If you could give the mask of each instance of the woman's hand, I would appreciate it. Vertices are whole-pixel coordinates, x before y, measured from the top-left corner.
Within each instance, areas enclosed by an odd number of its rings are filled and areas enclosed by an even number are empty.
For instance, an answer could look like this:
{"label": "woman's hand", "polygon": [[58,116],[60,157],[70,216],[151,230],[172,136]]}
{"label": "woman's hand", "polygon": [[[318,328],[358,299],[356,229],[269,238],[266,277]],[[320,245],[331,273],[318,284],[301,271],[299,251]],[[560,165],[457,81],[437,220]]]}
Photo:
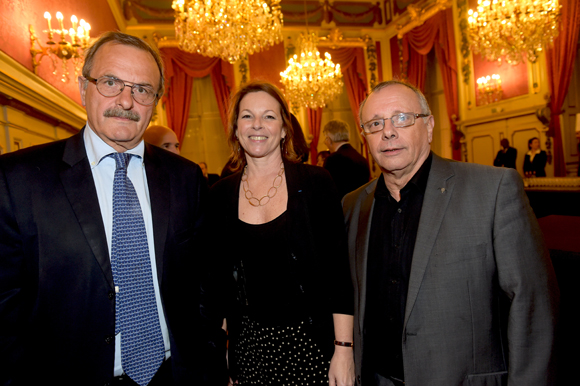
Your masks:
{"label": "woman's hand", "polygon": [[347,347],[335,346],[335,351],[330,363],[329,376],[329,386],[350,386],[354,385],[355,377],[355,373],[353,353],[353,348]]}

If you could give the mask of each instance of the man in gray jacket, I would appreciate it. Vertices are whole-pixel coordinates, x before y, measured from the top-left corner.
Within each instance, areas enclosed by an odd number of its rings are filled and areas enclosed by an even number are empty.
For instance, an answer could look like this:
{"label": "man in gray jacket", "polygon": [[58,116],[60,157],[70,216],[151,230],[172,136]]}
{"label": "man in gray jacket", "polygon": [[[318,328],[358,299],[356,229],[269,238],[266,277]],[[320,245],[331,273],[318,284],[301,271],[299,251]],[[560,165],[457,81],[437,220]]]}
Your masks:
{"label": "man in gray jacket", "polygon": [[380,386],[529,385],[543,386],[553,384],[553,367],[552,358],[558,291],[552,266],[537,223],[524,192],[521,179],[515,170],[448,161],[430,152],[434,120],[424,96],[418,89],[397,81],[389,81],[376,86],[360,107],[360,122],[372,155],[383,173],[380,177],[346,196],[343,201],[355,295],[355,319],[354,343],[357,379],[359,384]]}

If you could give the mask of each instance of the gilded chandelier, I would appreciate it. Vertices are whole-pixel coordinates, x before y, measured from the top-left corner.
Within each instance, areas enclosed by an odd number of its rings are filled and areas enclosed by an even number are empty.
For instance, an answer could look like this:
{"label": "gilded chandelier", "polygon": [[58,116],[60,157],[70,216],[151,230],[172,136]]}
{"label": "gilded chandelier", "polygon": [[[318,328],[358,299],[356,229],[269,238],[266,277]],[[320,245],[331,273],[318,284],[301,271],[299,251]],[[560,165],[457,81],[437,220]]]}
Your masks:
{"label": "gilded chandelier", "polygon": [[559,33],[560,6],[557,0],[478,0],[477,11],[469,10],[469,30],[472,50],[490,61],[500,60],[503,55],[509,64],[519,64],[525,56],[532,63],[536,61],[541,50],[551,45]]}
{"label": "gilded chandelier", "polygon": [[219,57],[233,63],[243,56],[261,51],[273,45],[282,41],[282,26],[283,22],[280,4],[280,0],[174,0],[172,6],[175,11],[175,23],[176,38],[179,43],[179,48],[187,52],[195,52],[208,57]]}
{"label": "gilded chandelier", "polygon": [[[90,40],[90,24],[86,23],[84,19],[78,20],[76,16],[72,14],[71,21],[71,26],[68,30],[64,27],[63,16],[61,12],[56,12],[56,17],[58,21],[59,29],[53,29],[51,22],[52,18],[50,12],[45,12],[44,17],[47,21],[48,29],[41,31],[47,34],[48,38],[46,42],[46,46],[42,46],[38,38],[32,25],[29,25],[31,44],[30,50],[32,57],[34,74],[37,74],[37,69],[41,62],[43,57],[47,56],[51,59],[54,76],[58,71],[57,63],[60,59],[62,66],[62,82],[66,82],[69,80],[68,61],[73,63],[75,76],[78,76],[84,61],[83,56],[83,51],[89,46]],[[54,39],[55,35],[60,35],[56,42]],[[35,42],[39,49],[34,48]],[[67,34],[70,40],[67,40]]]}
{"label": "gilded chandelier", "polygon": [[324,59],[320,58],[320,54],[316,48],[318,41],[318,37],[316,33],[310,33],[300,36],[300,56],[296,55],[289,59],[289,65],[285,71],[280,73],[281,77],[281,82],[284,86],[286,98],[291,102],[295,102],[305,107],[312,108],[319,108],[324,106],[342,92],[343,87],[342,76],[339,64],[334,64],[331,60],[330,54],[326,53]]}

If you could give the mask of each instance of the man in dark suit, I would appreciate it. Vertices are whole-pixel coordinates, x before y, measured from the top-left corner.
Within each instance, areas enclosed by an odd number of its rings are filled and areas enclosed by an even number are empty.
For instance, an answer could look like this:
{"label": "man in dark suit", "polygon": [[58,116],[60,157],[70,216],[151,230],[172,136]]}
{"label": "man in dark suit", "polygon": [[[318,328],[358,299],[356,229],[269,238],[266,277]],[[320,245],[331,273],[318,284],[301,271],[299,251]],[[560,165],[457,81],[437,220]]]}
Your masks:
{"label": "man in dark suit", "polygon": [[504,167],[516,169],[517,149],[509,146],[509,139],[503,138],[500,142],[502,149],[498,151],[497,155],[494,161],[494,166],[499,167]]}
{"label": "man in dark suit", "polygon": [[417,88],[398,81],[388,81],[376,86],[360,107],[360,122],[372,155],[383,172],[380,177],[346,196],[343,200],[355,294],[354,344],[357,381],[363,385],[398,386],[518,385],[539,386],[553,385],[553,366],[552,359],[558,291],[552,266],[537,223],[524,192],[521,178],[515,170],[445,160],[430,152],[434,120],[424,96]]}
{"label": "man in dark suit", "polygon": [[[140,385],[205,384],[221,374],[213,369],[212,358],[219,359],[220,353],[212,350],[199,311],[200,259],[197,242],[207,187],[198,165],[144,142],[142,138],[155,105],[163,93],[163,64],[158,52],[141,39],[120,33],[109,32],[100,37],[87,52],[79,87],[82,101],[87,111],[87,124],[81,132],[68,139],[0,156],[0,318],[2,325],[0,336],[0,385],[29,385],[51,383],[69,385]],[[207,331],[219,337],[219,330]]]}
{"label": "man in dark suit", "polygon": [[367,183],[370,177],[370,172],[367,160],[358,153],[349,143],[349,127],[346,122],[339,120],[332,120],[324,126],[323,132],[326,137],[324,142],[328,147],[331,153],[326,160],[323,167],[328,170],[332,177],[337,187],[340,197],[350,192]]}

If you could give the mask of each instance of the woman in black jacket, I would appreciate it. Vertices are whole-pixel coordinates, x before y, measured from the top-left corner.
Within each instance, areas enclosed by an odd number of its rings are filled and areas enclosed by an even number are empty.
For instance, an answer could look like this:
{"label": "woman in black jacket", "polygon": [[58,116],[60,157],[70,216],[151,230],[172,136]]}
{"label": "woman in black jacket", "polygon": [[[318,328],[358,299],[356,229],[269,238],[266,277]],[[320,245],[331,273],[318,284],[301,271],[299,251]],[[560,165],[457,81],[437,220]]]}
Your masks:
{"label": "woman in black jacket", "polygon": [[329,174],[320,167],[300,164],[293,147],[294,133],[287,104],[279,90],[271,84],[264,82],[253,82],[241,88],[230,103],[229,142],[233,151],[232,166],[236,173],[218,182],[211,190],[208,218],[214,257],[224,276],[232,279],[221,302],[215,297],[214,307],[220,304],[228,305],[224,310],[230,335],[229,362],[231,378],[241,385],[312,384],[352,384],[354,380],[352,344],[353,312],[353,297],[341,206],[338,195]]}
{"label": "woman in black jacket", "polygon": [[536,137],[532,137],[528,142],[528,146],[529,150],[525,156],[523,170],[524,168],[524,177],[546,177],[545,167],[547,160],[547,156],[546,152],[540,149],[540,140]]}

